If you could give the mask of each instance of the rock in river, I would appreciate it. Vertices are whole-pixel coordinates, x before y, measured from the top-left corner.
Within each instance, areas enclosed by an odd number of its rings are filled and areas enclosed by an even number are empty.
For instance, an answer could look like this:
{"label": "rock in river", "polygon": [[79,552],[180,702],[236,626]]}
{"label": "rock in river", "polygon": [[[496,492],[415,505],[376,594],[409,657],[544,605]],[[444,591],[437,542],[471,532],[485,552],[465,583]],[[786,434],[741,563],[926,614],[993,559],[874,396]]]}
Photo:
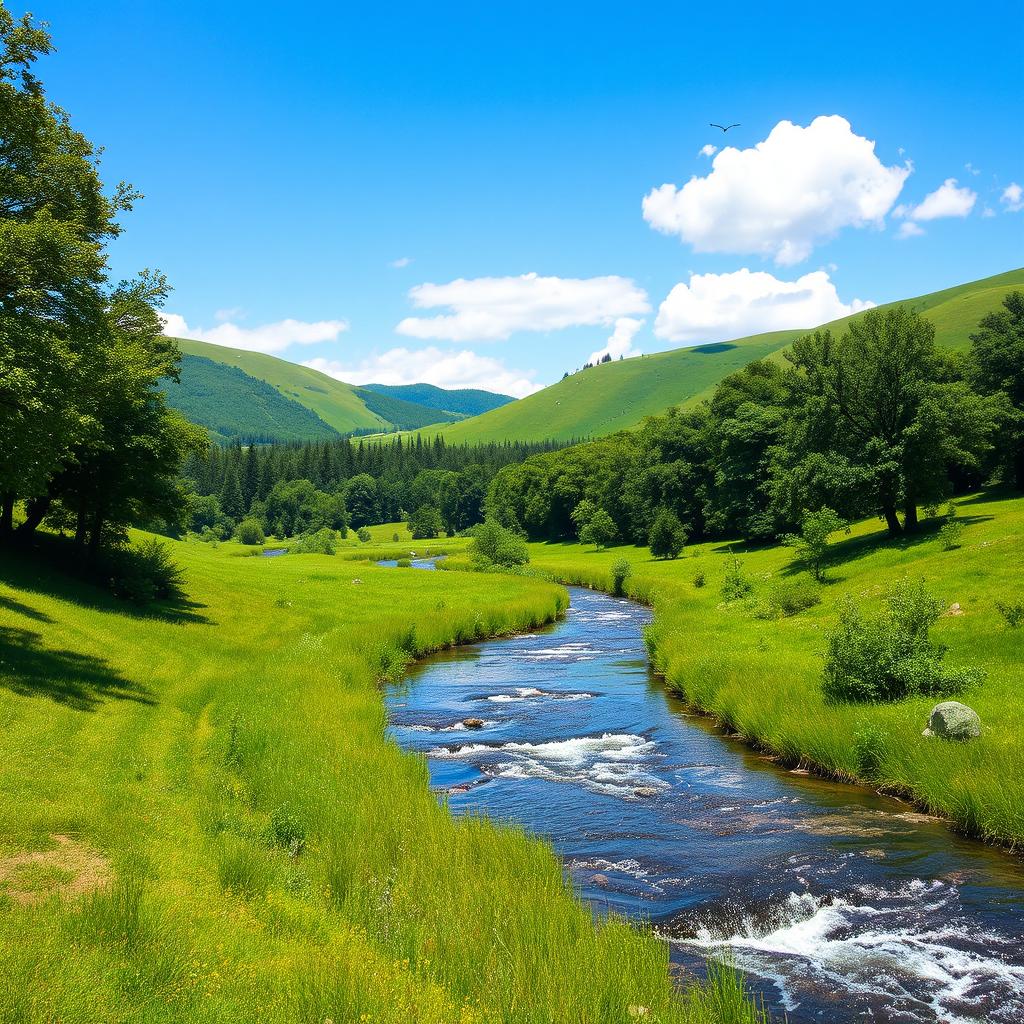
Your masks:
{"label": "rock in river", "polygon": [[483,728],[484,724],[485,724],[483,720],[479,718],[467,718],[462,721],[463,726],[469,729],[478,729]]}
{"label": "rock in river", "polygon": [[973,709],[956,701],[941,702],[934,707],[930,715],[928,726],[922,734],[926,736],[935,736],[946,739],[963,740],[975,738],[980,735],[981,725],[979,717]]}

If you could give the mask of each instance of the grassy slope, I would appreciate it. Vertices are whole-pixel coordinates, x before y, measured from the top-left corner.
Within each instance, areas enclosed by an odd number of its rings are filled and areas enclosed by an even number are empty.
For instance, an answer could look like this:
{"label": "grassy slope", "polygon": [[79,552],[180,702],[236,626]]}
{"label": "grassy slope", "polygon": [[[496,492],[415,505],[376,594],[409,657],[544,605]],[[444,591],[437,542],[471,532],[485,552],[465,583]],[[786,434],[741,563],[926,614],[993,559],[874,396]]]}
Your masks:
{"label": "grassy slope", "polygon": [[373,384],[365,385],[363,389],[398,398],[421,405],[427,408],[449,412],[467,416],[477,415],[516,401],[510,396],[478,389],[444,389],[428,384],[420,383],[408,385],[391,385]]}
{"label": "grassy slope", "polygon": [[[635,567],[627,591],[654,604],[657,618],[651,634],[655,665],[690,703],[715,715],[731,729],[781,755],[788,765],[800,763],[846,778],[859,776],[853,735],[862,723],[874,723],[886,733],[881,768],[869,782],[911,794],[930,810],[951,817],[965,832],[1017,846],[1024,845],[1024,629],[1009,629],[994,604],[1024,600],[1019,567],[1024,564],[1024,500],[982,496],[959,502],[965,531],[960,549],[944,552],[932,528],[907,541],[888,541],[876,521],[863,522],[834,546],[838,561],[821,605],[793,618],[762,620],[748,607],[723,605],[720,590],[728,555],[725,546],[702,545],[677,561],[654,561],[645,549],[621,548],[596,553],[576,545],[531,545],[534,564],[552,571],[558,579],[608,588],[610,564],[624,555]],[[848,593],[877,607],[891,584],[906,575],[923,578],[947,606],[959,602],[965,614],[941,619],[933,634],[948,647],[950,665],[979,665],[989,672],[984,684],[959,698],[979,711],[984,731],[981,739],[961,746],[921,737],[935,699],[916,698],[890,705],[825,705],[820,690],[824,633],[836,619],[836,602]],[[792,572],[792,551],[774,546],[742,554],[743,570],[755,583],[755,598]],[[699,571],[708,583],[701,589],[692,583]]]}
{"label": "grassy slope", "polygon": [[[753,360],[776,355],[806,331],[782,331],[603,364],[581,372],[513,404],[453,425],[433,430],[428,427],[424,434],[441,433],[450,443],[507,440],[569,440],[590,436],[600,436],[638,424],[645,416],[664,412],[669,406],[691,402],[707,396],[722,378]],[[935,323],[939,343],[946,348],[964,348],[980,317],[998,307],[1009,288],[1024,286],[1024,269],[906,300]],[[849,317],[826,326],[841,328]]]}
{"label": "grassy slope", "polygon": [[[658,1021],[751,1021],[751,1012],[716,1013],[705,995],[672,996],[664,944],[619,923],[595,926],[590,911],[575,899],[550,848],[516,831],[450,815],[429,790],[425,764],[387,741],[378,679],[398,673],[410,655],[479,635],[528,627],[555,616],[564,599],[559,587],[520,578],[442,574],[360,567],[356,586],[351,564],[331,557],[233,558],[238,546],[173,543],[186,572],[190,603],[141,616],[98,591],[6,554],[0,565],[0,879],[0,1020],[30,1022],[309,1022],[567,1022],[628,1019],[629,1005],[649,1006]],[[69,874],[16,860],[25,850],[45,852],[66,835],[102,857],[70,869],[70,878],[106,884],[77,900],[57,895]],[[22,904],[16,896],[33,891],[39,902]]]}

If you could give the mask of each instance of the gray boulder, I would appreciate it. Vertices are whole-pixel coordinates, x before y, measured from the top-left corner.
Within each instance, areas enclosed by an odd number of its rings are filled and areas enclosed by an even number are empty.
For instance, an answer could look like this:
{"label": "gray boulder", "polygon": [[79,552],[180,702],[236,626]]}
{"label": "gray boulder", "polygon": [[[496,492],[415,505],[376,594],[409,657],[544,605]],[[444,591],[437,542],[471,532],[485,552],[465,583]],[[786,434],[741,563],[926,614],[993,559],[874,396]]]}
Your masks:
{"label": "gray boulder", "polygon": [[976,738],[980,735],[981,729],[980,718],[974,710],[964,704],[954,701],[938,703],[931,712],[928,725],[922,735],[954,740],[966,740]]}

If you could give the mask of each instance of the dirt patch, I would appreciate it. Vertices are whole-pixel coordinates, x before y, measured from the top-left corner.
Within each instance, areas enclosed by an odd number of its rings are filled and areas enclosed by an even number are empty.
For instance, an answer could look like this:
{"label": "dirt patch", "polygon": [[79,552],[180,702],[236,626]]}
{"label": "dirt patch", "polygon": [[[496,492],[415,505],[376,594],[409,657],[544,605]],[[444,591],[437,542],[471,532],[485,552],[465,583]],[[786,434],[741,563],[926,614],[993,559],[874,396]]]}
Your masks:
{"label": "dirt patch", "polygon": [[111,879],[111,867],[108,859],[89,847],[66,835],[53,835],[52,839],[55,845],[51,850],[20,853],[0,859],[0,891],[16,903],[23,906],[39,903],[52,894],[58,894],[67,898],[74,898],[99,889]]}

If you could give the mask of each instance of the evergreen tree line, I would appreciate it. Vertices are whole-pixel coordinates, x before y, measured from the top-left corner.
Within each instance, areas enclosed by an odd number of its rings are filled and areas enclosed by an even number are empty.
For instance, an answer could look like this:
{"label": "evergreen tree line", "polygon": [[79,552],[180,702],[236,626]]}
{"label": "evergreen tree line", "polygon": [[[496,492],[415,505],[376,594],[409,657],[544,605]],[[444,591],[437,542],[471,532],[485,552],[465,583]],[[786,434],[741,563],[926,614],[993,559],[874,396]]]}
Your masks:
{"label": "evergreen tree line", "polygon": [[35,60],[51,50],[50,36],[27,15],[18,21],[0,5],[0,481],[0,541],[29,540],[43,522],[71,533],[77,546],[91,555],[122,540],[127,524],[156,516],[172,520],[179,516],[187,498],[178,478],[183,458],[206,447],[205,434],[166,406],[159,381],[177,376],[178,352],[164,336],[157,311],[168,291],[162,274],[146,271],[134,280],[112,285],[107,276],[106,244],[121,233],[117,220],[140,196],[124,182],[108,193],[100,179],[97,150],[70,123],[66,114],[47,100],[41,82],[31,73]]}
{"label": "evergreen tree line", "polygon": [[194,493],[186,526],[197,533],[208,530],[218,537],[231,534],[245,519],[256,519],[266,533],[282,537],[325,528],[343,530],[408,519],[426,536],[434,536],[442,529],[452,533],[481,522],[483,503],[491,481],[500,468],[558,448],[555,442],[533,443],[508,442],[473,445],[447,445],[441,436],[425,442],[419,435],[409,440],[370,441],[345,438],[328,441],[228,448],[212,447],[191,459],[184,469],[184,483]]}
{"label": "evergreen tree line", "polygon": [[784,363],[760,360],[721,381],[710,400],[690,410],[671,409],[666,415],[648,418],[639,428],[539,456],[500,470],[490,485],[486,515],[536,541],[584,534],[599,546],[613,539],[647,544],[656,532],[659,548],[675,549],[666,534],[695,538],[738,537],[764,542],[797,530],[807,513],[828,508],[847,520],[878,514],[894,536],[917,528],[919,507],[935,506],[950,495],[997,480],[1024,490],[1024,293],[1014,292],[977,327],[969,354],[947,354],[936,349],[932,324],[906,307],[869,312],[851,322],[844,335],[818,330],[795,342]]}

